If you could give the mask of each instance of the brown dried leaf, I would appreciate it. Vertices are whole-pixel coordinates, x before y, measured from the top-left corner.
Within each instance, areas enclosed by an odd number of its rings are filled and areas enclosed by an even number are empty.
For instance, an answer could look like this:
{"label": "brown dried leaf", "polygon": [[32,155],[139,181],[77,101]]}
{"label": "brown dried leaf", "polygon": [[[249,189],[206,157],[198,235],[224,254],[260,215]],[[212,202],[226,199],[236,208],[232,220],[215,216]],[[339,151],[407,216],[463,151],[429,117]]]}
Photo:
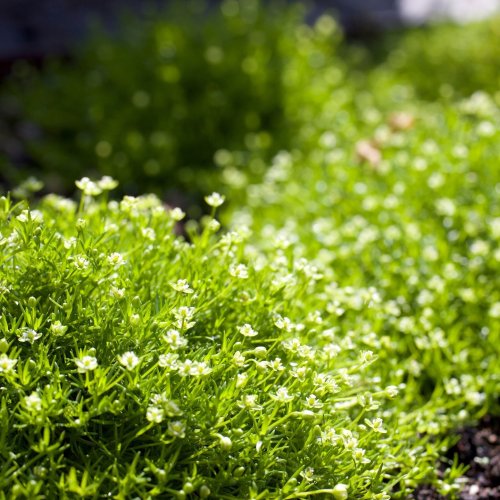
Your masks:
{"label": "brown dried leaf", "polygon": [[357,143],[355,148],[357,157],[361,162],[367,162],[371,167],[376,168],[380,163],[382,159],[382,155],[381,152],[372,141],[366,140],[362,140]]}
{"label": "brown dried leaf", "polygon": [[412,114],[405,112],[397,112],[390,115],[388,122],[390,127],[395,131],[404,131],[408,130],[413,127],[415,122],[415,118]]}

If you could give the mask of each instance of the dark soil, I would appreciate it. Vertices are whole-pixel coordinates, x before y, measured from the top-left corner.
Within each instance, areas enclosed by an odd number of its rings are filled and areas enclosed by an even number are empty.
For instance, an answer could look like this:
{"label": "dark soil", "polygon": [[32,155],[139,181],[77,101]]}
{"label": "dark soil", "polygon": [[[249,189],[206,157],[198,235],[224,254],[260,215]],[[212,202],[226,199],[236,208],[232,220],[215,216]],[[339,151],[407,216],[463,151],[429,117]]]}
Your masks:
{"label": "dark soil", "polygon": [[[457,454],[460,463],[470,466],[465,475],[465,485],[458,498],[462,500],[500,500],[500,417],[485,417],[477,427],[463,429],[460,433],[460,440],[448,453],[448,457],[452,459]],[[417,500],[439,500],[449,498],[439,494],[435,489],[429,486],[422,486],[417,489],[410,498]]]}

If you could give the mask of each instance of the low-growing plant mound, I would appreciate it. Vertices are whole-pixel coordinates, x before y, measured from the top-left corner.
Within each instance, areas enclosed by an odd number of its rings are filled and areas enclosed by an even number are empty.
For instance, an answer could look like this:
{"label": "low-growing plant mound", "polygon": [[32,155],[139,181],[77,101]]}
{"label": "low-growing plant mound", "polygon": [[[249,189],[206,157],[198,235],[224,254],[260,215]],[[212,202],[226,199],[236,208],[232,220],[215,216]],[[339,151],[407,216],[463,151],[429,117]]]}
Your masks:
{"label": "low-growing plant mound", "polygon": [[[500,254],[498,243],[500,238],[499,173],[497,165],[500,109],[486,93],[476,93],[456,106],[418,103],[413,113],[401,112],[385,115],[374,108],[372,131],[366,137],[341,135],[327,129],[328,109],[315,124],[317,143],[313,149],[282,152],[275,157],[262,183],[249,185],[240,193],[248,202],[236,209],[229,222],[234,228],[244,223],[252,229],[254,246],[246,251],[252,260],[263,259],[266,251],[278,251],[286,258],[304,259],[326,277],[327,311],[337,316],[335,329],[341,338],[351,337],[369,349],[376,348],[386,371],[406,384],[406,405],[427,407],[429,420],[415,423],[415,431],[441,435],[456,424],[455,417],[469,419],[475,411],[484,412],[493,407],[498,412],[499,382]],[[376,288],[384,306],[367,305],[358,290]],[[293,284],[295,277],[292,272],[288,277]],[[452,490],[439,490],[451,496]]]}
{"label": "low-growing plant mound", "polygon": [[[334,284],[335,266],[319,267],[297,255],[285,240],[273,249],[250,257],[249,231],[243,227],[218,236],[219,223],[210,216],[201,232],[192,231],[190,243],[175,235],[174,226],[183,217],[181,210],[165,208],[155,196],[126,197],[120,202],[106,201],[105,191],[116,184],[107,177],[96,183],[83,178],[78,184],[84,193],[80,204],[50,194],[32,211],[24,202],[13,206],[7,197],[1,199],[0,244],[2,248],[0,272],[2,315],[0,319],[1,441],[0,489],[16,497],[49,498],[71,495],[85,496],[201,498],[299,498],[314,495],[387,499],[397,484],[402,496],[421,480],[433,477],[434,461],[448,445],[432,435],[466,418],[464,414],[440,414],[432,401],[421,409],[412,403],[421,384],[416,359],[407,371],[393,362],[399,357],[396,337],[370,333],[398,316],[406,304],[385,296],[374,286]],[[476,389],[475,381],[464,378],[449,386]],[[224,200],[215,193],[206,199],[214,211]],[[443,485],[457,474],[452,466]]]}
{"label": "low-growing plant mound", "polygon": [[[210,83],[192,110],[187,95],[164,94],[165,80],[181,93],[199,76],[194,70],[182,79],[199,41],[164,23],[136,36],[159,58],[150,69],[139,48],[137,56],[161,83],[154,93],[125,79],[118,43],[107,41],[100,56],[109,63],[83,83],[97,88],[84,112],[95,128],[78,147],[40,143],[40,152],[68,178],[99,156],[103,173],[122,173],[125,183],[139,181],[162,190],[182,156],[177,147],[154,153],[167,129],[186,147],[200,145],[192,154],[215,158],[231,206],[225,215],[225,231],[214,215],[225,198],[216,192],[205,198],[212,214],[179,227],[184,212],[164,205],[154,194],[109,201],[108,192],[118,186],[111,177],[78,180],[80,203],[52,194],[29,206],[26,201],[15,204],[7,194],[0,201],[0,498],[144,498],[291,499],[308,497],[377,499],[407,498],[420,484],[453,499],[463,485],[463,465],[446,455],[453,443],[455,431],[487,413],[498,414],[500,307],[499,109],[494,96],[479,90],[463,100],[428,103],[413,100],[418,91],[387,64],[361,80],[345,81],[341,64],[331,66],[330,40],[338,32],[330,17],[321,17],[313,27],[291,24],[284,30],[263,17],[258,2],[223,2],[224,25],[249,50],[243,78],[216,114],[211,104],[214,90],[234,68],[225,57],[238,58],[224,31],[203,23],[212,44],[203,55]],[[232,121],[233,99],[246,95],[242,88],[251,93],[243,112],[260,115],[237,123],[234,138],[182,135],[203,122],[216,131]],[[103,120],[109,109],[108,75],[129,99],[115,124]],[[73,82],[67,101],[81,107],[80,72],[67,68],[51,77]],[[275,134],[259,133],[268,109],[277,110],[285,129]],[[149,119],[180,103],[190,110],[166,122]],[[71,114],[51,117],[39,115],[73,131],[82,130]],[[181,185],[196,177],[198,189],[204,182],[187,160]],[[30,179],[15,193],[20,196],[41,186]],[[269,160],[270,140],[288,146]],[[138,119],[148,134],[126,131]],[[159,160],[160,170],[152,163],[140,172],[145,157]],[[269,50],[284,64],[269,67]],[[113,140],[100,133],[102,124],[111,126]],[[116,144],[135,152],[121,156]],[[254,35],[263,22],[267,36]],[[187,55],[178,61],[173,46]],[[72,163],[62,161],[71,150]]]}

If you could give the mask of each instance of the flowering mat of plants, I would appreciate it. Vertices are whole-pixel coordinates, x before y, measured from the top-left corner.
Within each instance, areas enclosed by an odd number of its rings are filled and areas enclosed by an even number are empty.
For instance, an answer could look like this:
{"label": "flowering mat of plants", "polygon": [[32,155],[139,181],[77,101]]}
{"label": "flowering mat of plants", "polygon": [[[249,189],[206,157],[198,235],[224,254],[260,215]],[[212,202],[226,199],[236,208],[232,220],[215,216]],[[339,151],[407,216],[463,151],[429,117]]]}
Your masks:
{"label": "flowering mat of plants", "polygon": [[[380,53],[344,44],[336,21],[327,14],[306,25],[294,9],[275,10],[254,0],[224,0],[219,9],[184,11],[153,17],[147,28],[132,19],[125,38],[98,36],[69,64],[54,64],[39,72],[20,66],[2,96],[21,122],[39,130],[25,145],[41,179],[51,188],[34,197],[44,183],[30,177],[0,197],[0,498],[50,499],[55,498],[290,499],[491,498],[498,496],[498,425],[500,386],[500,159],[499,24],[491,21],[463,28],[445,26],[399,35],[397,46]],[[192,205],[179,207],[163,200],[172,189],[191,193]],[[4,161],[7,180],[30,169]],[[76,184],[77,192],[72,198],[60,194]]]}

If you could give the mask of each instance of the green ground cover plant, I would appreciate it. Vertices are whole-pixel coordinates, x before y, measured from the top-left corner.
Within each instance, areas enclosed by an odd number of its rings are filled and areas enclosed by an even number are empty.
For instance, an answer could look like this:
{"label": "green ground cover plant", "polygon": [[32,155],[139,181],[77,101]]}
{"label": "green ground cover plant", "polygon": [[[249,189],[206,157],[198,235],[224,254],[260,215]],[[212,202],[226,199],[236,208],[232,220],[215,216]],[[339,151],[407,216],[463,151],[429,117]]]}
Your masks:
{"label": "green ground cover plant", "polygon": [[[441,362],[447,337],[428,313],[413,319],[410,305],[379,287],[353,279],[337,282],[338,267],[307,260],[283,239],[256,255],[249,229],[242,226],[220,235],[214,209],[224,201],[217,193],[206,198],[213,210],[202,231],[191,231],[191,243],[175,235],[174,227],[184,214],[178,209],[166,209],[154,195],[107,202],[106,191],[116,183],[107,177],[96,183],[83,178],[78,184],[83,192],[80,204],[51,194],[32,210],[24,202],[12,204],[8,197],[1,198],[1,334],[0,375],[2,379],[0,489],[4,498],[102,497],[237,498],[300,498],[315,495],[337,498],[403,498],[418,482],[435,480],[446,493],[457,490],[460,468],[451,463],[444,481],[435,478],[435,461],[451,442],[444,433],[477,413],[494,380],[473,376],[477,354],[489,357],[478,342],[493,343],[494,339],[465,329],[458,373],[453,377],[439,363],[435,367],[451,378],[430,389],[428,404],[420,394],[435,361]],[[407,340],[416,327],[425,346],[416,347]],[[490,317],[497,315],[498,303],[491,308]],[[468,346],[474,336],[475,348]]]}
{"label": "green ground cover plant", "polygon": [[[358,58],[349,65],[327,47],[330,39],[338,43],[339,32],[333,19],[323,15],[312,27],[290,20],[289,37],[280,38],[279,49],[292,56],[280,70],[279,114],[283,130],[238,129],[234,142],[200,142],[200,154],[214,157],[218,192],[205,197],[208,215],[195,222],[154,194],[113,196],[121,187],[109,174],[122,172],[105,161],[97,167],[106,175],[98,180],[80,178],[76,201],[53,193],[30,202],[3,194],[0,204],[0,498],[156,498],[277,499],[315,498],[405,499],[419,484],[431,484],[447,497],[455,499],[462,485],[463,464],[444,458],[458,428],[487,414],[499,414],[500,355],[500,173],[498,169],[500,113],[494,84],[470,83],[471,92],[418,100],[421,91],[388,62],[361,77]],[[83,172],[96,150],[73,152],[71,173]],[[128,102],[122,108],[125,131],[141,112]],[[42,187],[32,179],[14,193],[19,197]],[[155,180],[177,178],[171,163]],[[123,185],[141,174],[132,161]],[[223,4],[237,14],[227,18],[241,21],[234,2]],[[197,102],[207,121],[213,109]],[[247,107],[262,110],[260,96]],[[139,167],[150,154],[134,157]],[[198,176],[188,169],[183,182]],[[43,78],[60,78],[65,70]]]}
{"label": "green ground cover plant", "polygon": [[[500,60],[498,18],[466,26],[433,26],[392,34],[367,46],[346,45],[337,24],[325,15],[312,26],[304,23],[305,10],[296,4],[286,7],[278,3],[228,1],[216,10],[196,1],[137,19],[124,18],[121,31],[112,35],[98,32],[67,62],[54,61],[41,71],[23,66],[2,94],[22,123],[33,124],[40,132],[24,142],[30,159],[49,188],[71,193],[75,177],[109,174],[119,179],[121,192],[155,192],[160,194],[180,188],[190,192],[205,192],[208,186],[217,188],[218,176],[213,154],[220,148],[245,151],[246,174],[252,179],[260,177],[268,160],[281,149],[296,147],[298,138],[318,131],[312,124],[328,101],[337,133],[350,134],[349,126],[364,126],[346,118],[345,111],[366,115],[366,92],[369,103],[381,108],[398,105],[402,99],[448,100],[452,102],[469,97],[476,90],[487,91],[498,102]],[[29,165],[14,169],[4,162],[2,169],[11,185],[30,173]],[[255,160],[247,162],[248,151]]]}
{"label": "green ground cover plant", "polygon": [[[376,287],[381,296],[394,305],[391,318],[374,325],[372,321],[365,324],[366,342],[379,345],[386,333],[392,340],[386,347],[386,369],[394,362],[393,370],[406,372],[402,379],[414,378],[418,387],[411,391],[414,405],[435,399],[436,407],[449,408],[473,397],[483,409],[497,404],[499,391],[498,345],[499,253],[498,240],[500,174],[497,167],[499,118],[499,108],[484,94],[476,94],[456,107],[420,104],[419,115],[401,114],[383,117],[374,125],[371,136],[340,141],[331,132],[323,134],[316,149],[309,151],[282,152],[275,157],[262,183],[247,186],[241,195],[247,200],[231,216],[229,223],[236,227],[243,224],[251,228],[257,243],[252,250],[257,260],[262,249],[279,247],[286,248],[297,258],[304,258],[328,277],[342,323],[350,303],[351,315],[363,310],[362,304],[352,305],[349,287]],[[465,375],[479,387],[458,389],[457,381]],[[414,121],[414,126],[403,130],[393,128],[396,122],[407,124]],[[346,326],[342,332],[362,332],[363,328]]]}
{"label": "green ground cover plant", "polygon": [[[273,160],[263,183],[247,186],[248,203],[231,215],[233,230],[221,233],[214,214],[224,197],[215,194],[206,198],[213,211],[199,226],[188,224],[189,241],[175,235],[175,224],[184,214],[178,209],[166,209],[154,195],[108,202],[106,192],[117,184],[107,177],[96,183],[85,179],[77,183],[83,193],[80,203],[49,194],[34,210],[2,198],[2,306],[3,448],[2,489],[18,496],[69,495],[141,497],[298,498],[315,495],[339,498],[403,498],[421,482],[432,482],[450,497],[460,489],[460,466],[449,462],[445,478],[437,478],[434,464],[454,440],[450,431],[496,407],[498,397],[499,250],[497,109],[491,100],[472,114],[476,96],[456,109],[423,110],[413,129],[395,131],[383,122],[373,129],[381,156],[377,164],[358,144],[338,144],[330,134],[312,154],[282,152]],[[448,141],[460,136],[463,144]]]}

